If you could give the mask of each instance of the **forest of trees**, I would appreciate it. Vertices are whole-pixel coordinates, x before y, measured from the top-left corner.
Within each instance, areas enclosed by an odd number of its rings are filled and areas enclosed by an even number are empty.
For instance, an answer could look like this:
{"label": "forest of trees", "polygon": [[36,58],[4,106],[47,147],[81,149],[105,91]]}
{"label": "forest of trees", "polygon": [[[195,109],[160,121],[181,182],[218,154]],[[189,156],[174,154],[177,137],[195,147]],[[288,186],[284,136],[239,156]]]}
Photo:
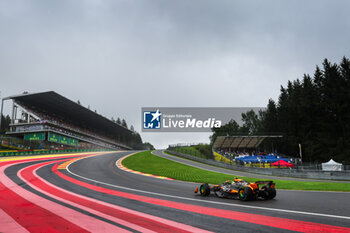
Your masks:
{"label": "forest of trees", "polygon": [[133,129],[133,126],[131,130],[132,132],[132,133],[124,139],[124,143],[132,147],[132,148],[136,149],[145,150],[143,149],[150,150],[154,150],[154,149],[153,145],[148,142],[143,142],[141,137],[139,133]]}
{"label": "forest of trees", "polygon": [[9,115],[3,116],[5,115],[1,115],[1,123],[0,134],[2,134],[6,132],[6,131],[9,127],[9,125],[11,121],[11,119]]}
{"label": "forest of trees", "polygon": [[[283,135],[283,138],[276,141],[275,146],[279,152],[292,156],[298,155],[298,144],[302,144],[303,162],[322,162],[327,161],[331,158],[339,162],[350,164],[350,61],[345,56],[339,64],[332,63],[325,59],[321,68],[317,66],[312,77],[306,73],[301,80],[297,79],[293,81],[289,81],[286,87],[281,86],[280,95],[277,101],[270,99],[265,110],[260,111],[256,113],[252,111],[242,114],[243,125],[240,126],[233,120],[218,129],[213,129],[213,134],[210,139],[212,143],[218,135]],[[265,146],[271,143],[266,139]]]}
{"label": "forest of trees", "polygon": [[[119,138],[117,137],[118,140],[135,149],[146,150],[154,150],[154,146],[148,142],[143,142],[141,137],[140,135],[135,129],[133,125],[132,126],[131,124],[129,129],[132,133],[128,135],[121,138]],[[115,123],[120,125],[126,128],[129,128],[125,119],[121,119],[118,117],[115,121],[113,117],[110,119]]]}

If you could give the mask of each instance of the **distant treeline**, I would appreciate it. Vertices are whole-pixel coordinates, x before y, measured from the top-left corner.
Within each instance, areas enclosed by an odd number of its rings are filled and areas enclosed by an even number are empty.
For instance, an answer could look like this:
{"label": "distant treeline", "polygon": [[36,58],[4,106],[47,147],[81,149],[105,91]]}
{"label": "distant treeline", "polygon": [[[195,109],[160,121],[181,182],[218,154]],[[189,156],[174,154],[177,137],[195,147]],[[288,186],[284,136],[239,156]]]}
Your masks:
{"label": "distant treeline", "polygon": [[130,128],[128,128],[128,125],[125,119],[121,119],[118,117],[116,121],[112,116],[111,120],[115,123],[129,129],[131,132],[131,134],[125,135],[122,137],[120,137],[116,136],[115,139],[116,139],[135,149],[144,150],[153,150],[155,149],[153,145],[151,143],[147,142],[143,142],[141,137],[139,133],[135,130],[133,125],[130,126]]}
{"label": "distant treeline", "polygon": [[[298,143],[302,145],[303,161],[308,162],[321,162],[329,160],[331,158],[339,162],[350,163],[350,61],[345,56],[339,64],[332,63],[325,59],[321,68],[317,66],[313,76],[306,74],[301,80],[289,81],[286,87],[281,86],[280,95],[277,102],[271,99],[269,101],[266,109],[256,113],[252,111],[242,114],[243,126],[239,126],[234,120],[218,129],[213,130],[213,134],[211,138],[212,143],[218,135],[272,135],[279,134],[284,135],[282,139],[276,140],[275,145],[279,152],[293,156],[299,155]],[[265,143],[265,147],[272,142],[267,140]]]}
{"label": "distant treeline", "polygon": [[151,143],[147,142],[143,142],[141,137],[139,133],[132,129],[132,133],[126,136],[122,137],[122,142],[131,147],[134,149],[143,150],[153,150],[155,149],[153,145]]}
{"label": "distant treeline", "polygon": [[11,119],[9,115],[5,116],[2,113],[1,116],[1,123],[0,134],[4,134],[5,133],[8,128],[9,130],[9,126],[11,122]]}

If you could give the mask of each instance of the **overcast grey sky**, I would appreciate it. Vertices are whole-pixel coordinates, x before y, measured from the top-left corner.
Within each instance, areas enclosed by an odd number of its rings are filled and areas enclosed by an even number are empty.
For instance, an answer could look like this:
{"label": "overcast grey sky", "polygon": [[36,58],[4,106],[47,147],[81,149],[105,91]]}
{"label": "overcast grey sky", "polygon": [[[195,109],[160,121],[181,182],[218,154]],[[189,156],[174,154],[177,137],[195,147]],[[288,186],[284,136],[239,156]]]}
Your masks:
{"label": "overcast grey sky", "polygon": [[[350,1],[280,1],[239,1],[229,0],[225,1],[185,0],[177,1],[155,0],[116,0],[58,1],[0,0],[0,89],[2,97],[20,93],[24,91],[35,92],[53,90],[73,100],[80,100],[84,106],[89,105],[107,117],[123,117],[139,131],[141,106],[181,107],[252,107],[266,106],[269,98],[278,99],[280,85],[286,85],[287,81],[302,77],[303,73],[312,73],[317,65],[327,58],[333,62],[339,62],[344,55],[350,58]],[[150,142],[159,148],[165,147],[169,144],[181,142],[209,142],[208,133],[182,134],[174,133],[141,133],[143,140]]]}

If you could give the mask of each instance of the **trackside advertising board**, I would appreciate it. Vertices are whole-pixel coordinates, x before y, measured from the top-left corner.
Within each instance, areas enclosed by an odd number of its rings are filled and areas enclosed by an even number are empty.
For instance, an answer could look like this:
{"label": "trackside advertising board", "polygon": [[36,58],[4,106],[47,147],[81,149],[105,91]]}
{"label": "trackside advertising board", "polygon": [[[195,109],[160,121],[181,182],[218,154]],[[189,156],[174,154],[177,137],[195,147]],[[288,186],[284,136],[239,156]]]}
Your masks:
{"label": "trackside advertising board", "polygon": [[49,132],[48,135],[48,141],[59,143],[60,143],[60,136],[56,134]]}
{"label": "trackside advertising board", "polygon": [[61,144],[65,144],[68,145],[69,143],[69,138],[65,136],[60,136],[60,142]]}
{"label": "trackside advertising board", "polygon": [[78,144],[78,140],[76,139],[72,139],[71,137],[70,144],[72,146],[77,146]]}
{"label": "trackside advertising board", "polygon": [[25,135],[24,139],[30,141],[41,140],[45,140],[45,133],[32,133],[28,134],[25,134]]}
{"label": "trackside advertising board", "polygon": [[48,135],[48,141],[55,142],[55,143],[59,143],[67,145],[76,146],[78,145],[78,141],[79,140],[68,137],[56,134],[49,132]]}

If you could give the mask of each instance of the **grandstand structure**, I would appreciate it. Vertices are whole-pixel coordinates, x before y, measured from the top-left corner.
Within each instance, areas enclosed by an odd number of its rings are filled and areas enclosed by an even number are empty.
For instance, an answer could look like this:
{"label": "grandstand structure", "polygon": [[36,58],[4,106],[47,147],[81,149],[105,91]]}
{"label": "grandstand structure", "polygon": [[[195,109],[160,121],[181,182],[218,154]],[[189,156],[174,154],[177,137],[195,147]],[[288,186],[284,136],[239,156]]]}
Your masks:
{"label": "grandstand structure", "polygon": [[128,139],[132,137],[132,131],[80,105],[53,91],[29,94],[24,94],[6,97],[2,101],[12,100],[12,108],[10,129],[6,134],[28,141],[34,141],[39,142],[49,147],[79,148],[88,149],[92,148],[117,149],[133,149],[131,146],[127,145]]}
{"label": "grandstand structure", "polygon": [[218,136],[215,141],[213,145],[213,149],[221,148],[222,149],[235,150],[250,149],[254,149],[258,148],[261,143],[267,138],[280,138],[283,136],[279,135],[276,135],[272,136]]}
{"label": "grandstand structure", "polygon": [[249,163],[272,163],[281,160],[287,162],[291,161],[289,159],[283,158],[272,150],[269,152],[259,152],[259,146],[265,139],[270,138],[281,138],[281,135],[275,135],[273,136],[218,136],[213,144],[213,151],[215,158],[219,155],[221,155],[230,160],[235,160],[236,162]]}

